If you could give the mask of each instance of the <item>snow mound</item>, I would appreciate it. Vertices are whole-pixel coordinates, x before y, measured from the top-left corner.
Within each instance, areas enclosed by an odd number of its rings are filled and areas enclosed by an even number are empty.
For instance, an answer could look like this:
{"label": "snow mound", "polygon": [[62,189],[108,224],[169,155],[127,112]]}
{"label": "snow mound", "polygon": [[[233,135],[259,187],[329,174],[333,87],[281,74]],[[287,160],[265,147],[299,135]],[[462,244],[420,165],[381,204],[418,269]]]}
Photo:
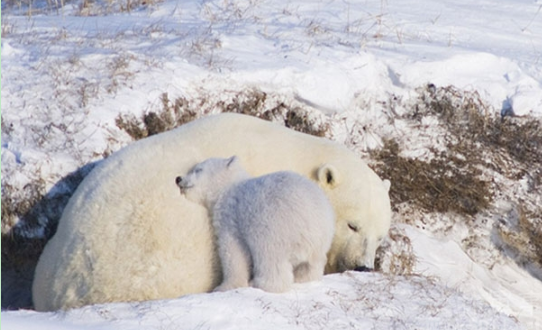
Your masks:
{"label": "snow mound", "polygon": [[94,330],[116,328],[125,330],[147,328],[172,329],[320,329],[439,329],[450,328],[473,329],[521,329],[516,320],[497,312],[485,303],[468,298],[457,291],[441,285],[425,277],[388,277],[382,274],[349,272],[342,274],[325,276],[322,282],[299,284],[290,292],[282,294],[270,294],[257,289],[249,288],[220,293],[190,295],[174,300],[133,303],[121,303],[90,306],[65,312],[39,313],[28,311],[2,313],[2,325],[11,330],[31,328],[36,330],[63,329],[90,329]]}

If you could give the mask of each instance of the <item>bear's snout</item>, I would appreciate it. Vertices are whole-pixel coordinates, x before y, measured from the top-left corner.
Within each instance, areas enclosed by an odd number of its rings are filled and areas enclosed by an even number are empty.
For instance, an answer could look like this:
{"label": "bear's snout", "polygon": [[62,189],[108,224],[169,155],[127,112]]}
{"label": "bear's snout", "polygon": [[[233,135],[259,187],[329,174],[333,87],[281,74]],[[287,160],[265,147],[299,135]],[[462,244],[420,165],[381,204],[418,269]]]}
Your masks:
{"label": "bear's snout", "polygon": [[193,187],[191,186],[187,186],[187,180],[183,179],[183,177],[179,176],[177,176],[175,180],[176,185],[180,188],[180,191],[181,195],[185,195],[186,193],[186,189]]}

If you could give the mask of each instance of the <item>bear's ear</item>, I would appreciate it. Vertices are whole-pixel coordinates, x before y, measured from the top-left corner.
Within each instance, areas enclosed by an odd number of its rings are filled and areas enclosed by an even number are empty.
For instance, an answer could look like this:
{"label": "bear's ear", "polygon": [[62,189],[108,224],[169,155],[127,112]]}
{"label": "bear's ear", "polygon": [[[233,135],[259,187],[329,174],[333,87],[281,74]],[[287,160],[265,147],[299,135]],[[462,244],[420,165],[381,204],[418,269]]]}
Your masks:
{"label": "bear's ear", "polygon": [[391,182],[388,180],[386,179],[382,181],[386,190],[386,192],[389,192],[391,186]]}
{"label": "bear's ear", "polygon": [[331,188],[335,188],[336,186],[340,184],[341,180],[340,174],[336,167],[332,165],[328,164],[323,164],[317,171],[316,176],[317,174],[317,180],[321,186],[325,187],[326,186]]}
{"label": "bear's ear", "polygon": [[232,156],[232,157],[228,159],[226,167],[228,168],[233,164],[239,161],[238,157],[236,156]]}

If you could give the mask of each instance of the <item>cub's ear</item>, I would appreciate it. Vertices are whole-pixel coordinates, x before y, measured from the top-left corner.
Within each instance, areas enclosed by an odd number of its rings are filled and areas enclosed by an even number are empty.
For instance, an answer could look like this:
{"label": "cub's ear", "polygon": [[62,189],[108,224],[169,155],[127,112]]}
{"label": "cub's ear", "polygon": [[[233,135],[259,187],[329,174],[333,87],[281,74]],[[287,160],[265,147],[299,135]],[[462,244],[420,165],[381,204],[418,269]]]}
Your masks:
{"label": "cub's ear", "polygon": [[318,168],[316,174],[318,183],[323,187],[335,188],[337,186],[341,183],[341,177],[339,172],[335,166],[328,164],[324,164]]}
{"label": "cub's ear", "polygon": [[388,180],[386,179],[382,181],[385,188],[388,193],[389,191],[391,186],[391,182]]}
{"label": "cub's ear", "polygon": [[239,158],[237,156],[233,156],[227,160],[227,165],[226,165],[228,168],[233,164],[239,161]]}

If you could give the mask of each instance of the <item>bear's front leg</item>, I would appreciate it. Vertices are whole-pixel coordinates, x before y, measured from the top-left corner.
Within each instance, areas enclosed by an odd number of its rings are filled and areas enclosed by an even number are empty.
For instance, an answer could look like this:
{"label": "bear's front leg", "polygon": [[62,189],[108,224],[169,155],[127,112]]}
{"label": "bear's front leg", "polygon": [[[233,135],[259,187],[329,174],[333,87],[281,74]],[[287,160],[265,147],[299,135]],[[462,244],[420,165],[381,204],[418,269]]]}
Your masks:
{"label": "bear's front leg", "polygon": [[245,245],[231,233],[227,232],[219,234],[219,254],[221,261],[223,273],[223,282],[212,291],[216,292],[220,292],[242,287],[248,287],[250,276],[251,260],[249,252]]}

